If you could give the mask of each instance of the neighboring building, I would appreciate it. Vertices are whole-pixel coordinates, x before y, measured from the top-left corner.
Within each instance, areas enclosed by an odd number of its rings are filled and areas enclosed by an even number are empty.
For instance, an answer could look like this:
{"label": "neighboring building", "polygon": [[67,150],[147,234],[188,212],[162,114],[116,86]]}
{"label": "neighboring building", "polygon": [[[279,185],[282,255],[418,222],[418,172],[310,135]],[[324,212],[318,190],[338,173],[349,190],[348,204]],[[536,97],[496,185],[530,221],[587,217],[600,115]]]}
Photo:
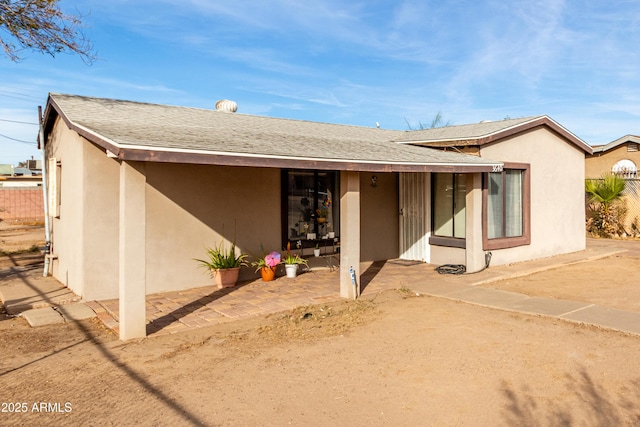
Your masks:
{"label": "neighboring building", "polygon": [[593,153],[586,156],[585,165],[585,172],[586,178],[598,178],[607,173],[614,172],[626,178],[638,178],[638,168],[640,165],[640,136],[627,135],[605,145],[593,146]]}
{"label": "neighboring building", "polygon": [[[316,243],[327,244],[329,234],[339,240],[341,296],[354,297],[349,268],[359,277],[359,262],[397,258],[419,260],[434,264],[465,264],[470,273],[484,268],[486,252],[492,252],[492,264],[505,264],[585,249],[584,214],[584,157],[592,148],[547,116],[416,131],[397,131],[245,115],[219,111],[54,94],[48,100],[43,121],[52,234],[53,275],[87,300],[120,298],[120,332],[123,339],[144,335],[145,294],[209,285],[192,258],[202,257],[206,246],[232,241],[244,252],[259,253],[261,248],[282,250],[288,242],[300,243],[309,254]],[[253,269],[244,270],[244,278],[252,277]]]}
{"label": "neighboring building", "polygon": [[9,164],[0,164],[0,176],[13,176],[14,172],[14,170],[13,165]]}
{"label": "neighboring building", "polygon": [[640,167],[640,136],[627,135],[605,145],[594,146],[592,155],[586,155],[585,166],[585,174],[587,179],[597,179],[608,173],[614,173],[626,179],[626,185],[623,194],[626,210],[624,222],[624,228],[627,235],[636,236],[640,234],[640,177],[638,173],[638,167]]}

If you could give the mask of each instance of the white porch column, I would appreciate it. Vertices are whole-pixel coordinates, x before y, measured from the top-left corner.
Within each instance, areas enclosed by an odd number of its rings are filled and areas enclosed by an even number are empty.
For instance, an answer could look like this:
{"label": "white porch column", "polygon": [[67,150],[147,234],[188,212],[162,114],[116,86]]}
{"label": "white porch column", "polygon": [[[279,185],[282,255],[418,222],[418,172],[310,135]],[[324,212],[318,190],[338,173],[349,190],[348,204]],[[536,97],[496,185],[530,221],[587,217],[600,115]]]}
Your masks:
{"label": "white porch column", "polygon": [[143,165],[121,161],[120,168],[119,217],[119,335],[121,340],[146,337],[146,261],[145,249],[146,209],[145,191],[146,181]]}
{"label": "white porch column", "polygon": [[482,239],[482,173],[467,174],[466,187],[467,185],[466,202],[466,266],[467,272],[475,272],[479,271],[484,267],[485,263]]}
{"label": "white porch column", "polygon": [[[342,171],[340,177],[340,237],[341,241],[340,246],[340,297],[353,299],[359,295],[360,289],[360,177],[360,172]],[[353,269],[357,288],[353,287],[350,269]]]}

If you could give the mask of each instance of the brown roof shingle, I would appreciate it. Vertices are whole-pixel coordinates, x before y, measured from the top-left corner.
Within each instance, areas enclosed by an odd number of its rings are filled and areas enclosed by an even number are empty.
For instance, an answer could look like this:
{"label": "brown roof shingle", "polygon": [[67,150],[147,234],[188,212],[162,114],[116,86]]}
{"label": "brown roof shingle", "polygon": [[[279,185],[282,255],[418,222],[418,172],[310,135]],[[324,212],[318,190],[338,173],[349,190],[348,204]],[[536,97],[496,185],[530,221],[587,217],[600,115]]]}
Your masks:
{"label": "brown roof shingle", "polygon": [[413,170],[417,171],[436,170],[487,170],[501,162],[464,154],[393,143],[404,131],[397,131],[238,114],[210,110],[70,95],[51,94],[45,115],[59,114],[68,126],[120,158],[127,160],[166,161],[282,167],[306,167],[354,170]]}
{"label": "brown roof shingle", "polygon": [[592,148],[547,116],[540,116],[414,131],[401,131],[257,116],[211,110],[71,95],[50,94],[44,119],[51,123],[50,116],[60,115],[68,126],[121,159],[130,160],[262,166],[269,167],[292,167],[349,170],[409,171],[485,171],[500,163],[485,158],[427,147],[479,145],[495,141],[538,126],[546,126],[589,153]]}

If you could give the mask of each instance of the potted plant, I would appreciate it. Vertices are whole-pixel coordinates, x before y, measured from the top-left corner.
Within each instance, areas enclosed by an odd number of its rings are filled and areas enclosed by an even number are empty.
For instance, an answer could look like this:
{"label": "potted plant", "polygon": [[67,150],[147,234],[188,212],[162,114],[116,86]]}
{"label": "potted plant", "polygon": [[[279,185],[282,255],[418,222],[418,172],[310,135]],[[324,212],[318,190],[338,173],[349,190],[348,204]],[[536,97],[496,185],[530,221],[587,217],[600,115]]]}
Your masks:
{"label": "potted plant", "polygon": [[286,277],[289,278],[295,278],[297,275],[299,265],[303,265],[308,266],[307,261],[296,254],[295,255],[288,252],[287,253],[282,261],[285,265]]}
{"label": "potted plant", "polygon": [[263,281],[270,281],[274,280],[277,265],[281,262],[281,254],[275,251],[273,251],[268,254],[256,259],[251,265],[256,267],[256,272],[261,271],[261,276]]}
{"label": "potted plant", "polygon": [[213,277],[218,288],[229,287],[233,287],[237,283],[241,266],[246,266],[246,255],[242,253],[237,253],[235,243],[232,243],[230,249],[225,249],[223,241],[218,247],[206,248],[208,259],[194,259],[199,263],[201,267],[207,269]]}
{"label": "potted plant", "polygon": [[319,257],[320,256],[320,252],[319,243],[320,242],[316,243],[316,245],[314,249],[314,255],[315,257]]}
{"label": "potted plant", "polygon": [[325,223],[327,220],[328,210],[325,208],[320,208],[322,209],[317,209],[316,212],[317,216],[316,219],[318,223]]}

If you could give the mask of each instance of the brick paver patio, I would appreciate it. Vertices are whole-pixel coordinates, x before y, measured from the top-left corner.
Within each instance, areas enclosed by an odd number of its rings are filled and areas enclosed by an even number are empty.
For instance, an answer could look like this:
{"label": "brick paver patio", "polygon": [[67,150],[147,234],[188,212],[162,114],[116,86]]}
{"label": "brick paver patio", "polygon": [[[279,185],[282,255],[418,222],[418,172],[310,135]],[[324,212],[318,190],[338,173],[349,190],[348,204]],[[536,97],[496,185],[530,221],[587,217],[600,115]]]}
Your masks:
{"label": "brick paver patio", "polygon": [[[214,286],[201,287],[179,291],[148,295],[146,301],[147,334],[156,336],[161,334],[174,333],[204,326],[235,320],[240,318],[263,315],[289,310],[302,306],[340,300],[338,271],[321,270],[306,272],[293,279],[282,276],[271,282],[264,282],[260,279],[240,283],[234,287],[219,289]],[[92,301],[88,303],[106,326],[118,333],[118,322],[119,300]]]}

